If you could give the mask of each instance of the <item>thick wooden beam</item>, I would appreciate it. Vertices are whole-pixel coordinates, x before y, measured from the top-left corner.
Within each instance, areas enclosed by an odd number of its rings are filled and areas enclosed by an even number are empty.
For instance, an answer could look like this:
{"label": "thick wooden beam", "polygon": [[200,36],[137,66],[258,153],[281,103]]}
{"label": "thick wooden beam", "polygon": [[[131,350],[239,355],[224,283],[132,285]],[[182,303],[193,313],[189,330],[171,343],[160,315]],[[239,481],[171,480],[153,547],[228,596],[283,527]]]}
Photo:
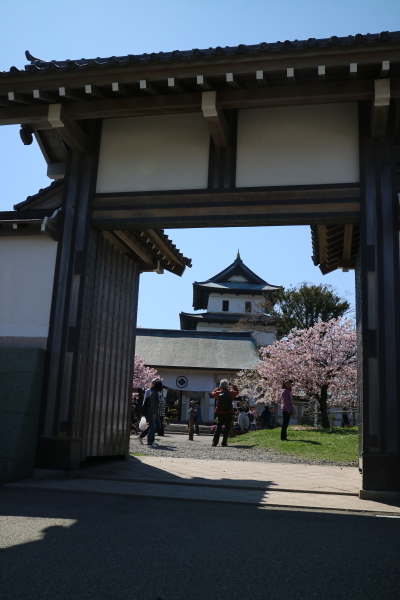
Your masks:
{"label": "thick wooden beam", "polygon": [[214,91],[210,91],[202,93],[202,112],[210,131],[210,134],[217,148],[225,148],[229,146],[230,137],[228,128],[225,117],[222,111],[217,108],[217,93]]}
{"label": "thick wooden beam", "polygon": [[[351,256],[352,240],[353,234],[353,230],[354,224],[345,224],[344,227],[343,255],[343,264],[346,265],[350,263]],[[349,268],[343,266],[343,272],[348,272]]]}
{"label": "thick wooden beam", "polygon": [[145,264],[152,265],[153,263],[153,257],[129,232],[117,230],[114,232],[122,242],[126,244]]}
{"label": "thick wooden beam", "polygon": [[83,155],[87,151],[88,145],[88,140],[87,136],[80,126],[65,115],[65,111],[63,105],[59,104],[51,104],[48,108],[48,120],[52,127],[56,129],[62,139],[69,148],[78,155]]}
{"label": "thick wooden beam", "polygon": [[375,87],[375,93],[371,117],[371,133],[373,138],[380,138],[384,136],[386,131],[387,122],[391,96],[390,79],[378,79],[374,81]]}
{"label": "thick wooden beam", "polygon": [[358,187],[344,186],[312,186],[307,188],[303,186],[291,186],[287,188],[242,189],[227,189],[222,192],[198,191],[191,192],[147,193],[98,194],[94,197],[92,212],[92,222],[95,227],[103,229],[149,229],[167,227],[213,227],[225,224],[236,226],[247,224],[257,225],[280,224],[294,224],[357,223],[360,209],[360,192]]}
{"label": "thick wooden beam", "polygon": [[[253,108],[362,101],[374,99],[374,81],[348,81],[340,83],[309,84],[289,86],[285,85],[273,87],[271,86],[248,89],[222,90],[218,92],[218,108],[225,110],[248,108]],[[118,98],[80,102],[71,102],[65,106],[65,113],[71,120],[111,118],[116,117],[201,112],[201,92],[166,95],[156,95],[152,97],[136,97]],[[50,127],[47,123],[47,106],[25,106],[23,107],[8,107],[0,108],[0,125],[17,124],[35,124],[34,129]],[[390,79],[391,98],[400,98],[400,79]]]}

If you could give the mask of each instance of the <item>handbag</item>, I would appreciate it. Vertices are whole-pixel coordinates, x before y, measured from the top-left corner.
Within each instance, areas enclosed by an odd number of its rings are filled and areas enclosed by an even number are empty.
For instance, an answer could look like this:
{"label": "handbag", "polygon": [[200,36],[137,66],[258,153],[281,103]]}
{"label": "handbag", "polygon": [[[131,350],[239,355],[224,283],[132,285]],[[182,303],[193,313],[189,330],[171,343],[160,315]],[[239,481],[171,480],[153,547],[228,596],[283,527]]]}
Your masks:
{"label": "handbag", "polygon": [[139,428],[141,431],[145,431],[147,427],[146,417],[142,417],[139,424]]}

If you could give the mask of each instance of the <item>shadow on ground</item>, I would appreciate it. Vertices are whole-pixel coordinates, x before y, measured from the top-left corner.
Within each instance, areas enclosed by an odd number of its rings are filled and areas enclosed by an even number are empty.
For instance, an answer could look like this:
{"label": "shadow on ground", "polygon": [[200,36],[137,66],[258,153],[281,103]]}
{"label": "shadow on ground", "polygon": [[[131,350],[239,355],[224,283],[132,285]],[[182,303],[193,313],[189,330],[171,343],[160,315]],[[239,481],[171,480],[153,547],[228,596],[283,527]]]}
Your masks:
{"label": "shadow on ground", "polygon": [[1,542],[3,547],[0,577],[0,596],[2,600],[119,600],[124,599],[157,600],[304,600],[310,598],[321,600],[383,600],[400,597],[400,570],[398,559],[400,548],[400,520],[367,516],[264,509],[254,506],[109,496],[0,488]]}

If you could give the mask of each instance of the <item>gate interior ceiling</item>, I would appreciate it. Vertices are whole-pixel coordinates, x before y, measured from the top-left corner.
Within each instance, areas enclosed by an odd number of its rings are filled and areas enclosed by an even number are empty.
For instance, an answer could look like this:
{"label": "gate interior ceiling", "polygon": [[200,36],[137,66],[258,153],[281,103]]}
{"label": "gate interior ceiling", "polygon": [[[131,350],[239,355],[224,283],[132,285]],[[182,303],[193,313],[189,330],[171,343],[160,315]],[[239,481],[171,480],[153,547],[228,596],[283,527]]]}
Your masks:
{"label": "gate interior ceiling", "polygon": [[[35,136],[48,166],[48,176],[60,181],[1,216],[3,229],[22,219],[29,228],[40,220],[59,241],[47,355],[46,386],[36,465],[74,471],[85,456],[125,454],[128,441],[126,428],[129,394],[121,392],[129,379],[135,343],[126,332],[135,325],[138,275],[145,270],[169,270],[179,275],[189,263],[165,236],[161,228],[296,224],[311,224],[314,262],[324,274],[338,268],[356,270],[361,452],[365,490],[400,491],[400,413],[398,405],[400,374],[398,195],[397,159],[399,152],[398,104],[400,97],[400,32],[290,41],[105,58],[46,62],[26,53],[29,64],[23,69],[0,73],[0,125],[21,124],[21,140],[29,146]],[[130,325],[111,335],[112,324],[120,319]]]}

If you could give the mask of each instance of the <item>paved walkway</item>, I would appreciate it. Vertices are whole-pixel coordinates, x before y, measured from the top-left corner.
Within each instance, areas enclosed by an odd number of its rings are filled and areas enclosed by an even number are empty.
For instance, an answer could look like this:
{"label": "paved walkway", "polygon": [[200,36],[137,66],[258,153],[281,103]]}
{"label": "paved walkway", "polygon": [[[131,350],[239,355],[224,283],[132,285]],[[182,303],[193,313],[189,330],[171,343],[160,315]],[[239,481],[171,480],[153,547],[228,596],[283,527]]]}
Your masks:
{"label": "paved walkway", "polygon": [[290,464],[244,463],[240,461],[175,459],[162,457],[136,456],[124,461],[108,461],[83,469],[79,478],[74,480],[56,479],[33,479],[6,485],[12,488],[50,490],[158,498],[251,504],[260,507],[286,507],[378,513],[400,516],[400,505],[358,499],[358,495],[361,485],[361,479],[357,468]]}

